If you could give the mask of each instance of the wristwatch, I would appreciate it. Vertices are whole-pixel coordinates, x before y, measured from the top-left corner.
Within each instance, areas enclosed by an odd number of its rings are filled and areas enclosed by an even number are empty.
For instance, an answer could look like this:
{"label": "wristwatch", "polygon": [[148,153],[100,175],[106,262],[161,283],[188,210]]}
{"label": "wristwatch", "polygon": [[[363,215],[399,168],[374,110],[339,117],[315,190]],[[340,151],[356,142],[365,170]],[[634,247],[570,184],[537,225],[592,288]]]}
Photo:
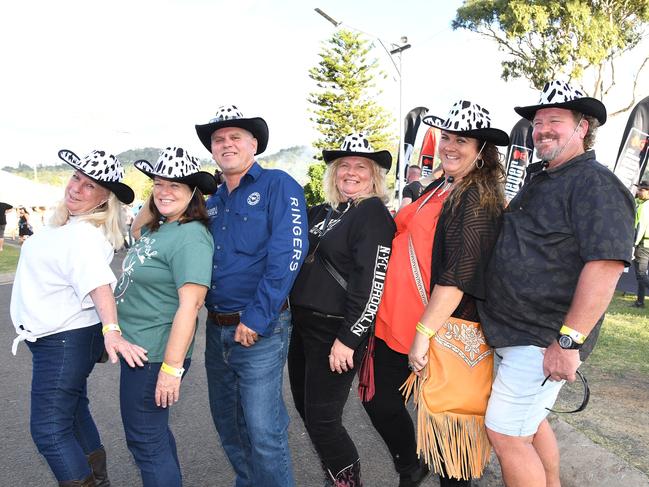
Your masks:
{"label": "wristwatch", "polygon": [[587,336],[571,328],[564,324],[561,329],[557,338],[557,342],[562,349],[579,350],[587,338]]}
{"label": "wristwatch", "polygon": [[560,334],[557,338],[558,343],[561,348],[564,349],[577,350],[581,348],[582,344],[578,343],[569,335]]}

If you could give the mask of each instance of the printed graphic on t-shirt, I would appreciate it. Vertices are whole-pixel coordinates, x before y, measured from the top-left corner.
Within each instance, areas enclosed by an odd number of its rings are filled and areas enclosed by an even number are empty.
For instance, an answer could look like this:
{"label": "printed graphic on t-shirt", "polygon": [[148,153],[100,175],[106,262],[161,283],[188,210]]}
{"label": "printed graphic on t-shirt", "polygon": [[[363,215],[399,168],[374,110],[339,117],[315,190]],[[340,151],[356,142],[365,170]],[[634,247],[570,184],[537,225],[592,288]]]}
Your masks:
{"label": "printed graphic on t-shirt", "polygon": [[132,281],[131,277],[135,267],[136,263],[142,264],[153,256],[157,255],[157,250],[153,250],[153,245],[157,239],[143,235],[129,250],[122,264],[122,273],[117,283],[115,291],[115,298],[117,303],[123,302],[123,297],[128,287]]}

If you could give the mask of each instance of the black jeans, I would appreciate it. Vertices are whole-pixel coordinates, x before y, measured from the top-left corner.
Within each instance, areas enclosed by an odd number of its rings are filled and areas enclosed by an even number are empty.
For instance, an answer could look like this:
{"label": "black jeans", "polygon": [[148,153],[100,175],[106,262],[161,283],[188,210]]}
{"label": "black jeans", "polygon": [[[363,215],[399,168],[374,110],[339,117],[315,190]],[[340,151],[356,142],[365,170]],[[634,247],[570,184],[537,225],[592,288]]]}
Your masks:
{"label": "black jeans", "polygon": [[[412,419],[405,405],[403,396],[399,388],[411,374],[408,368],[408,356],[393,350],[382,340],[377,337],[376,341],[374,359],[375,394],[372,400],[363,404],[375,428],[383,439],[392,455],[397,472],[401,474],[410,472],[417,468],[419,460],[417,456],[415,431]],[[459,480],[451,478],[445,478],[443,471],[439,481],[442,487],[451,486],[471,486],[471,480]]]}
{"label": "black jeans", "polygon": [[354,355],[354,369],[339,374],[330,370],[328,356],[343,319],[323,317],[304,308],[292,307],[293,331],[290,342],[288,358],[288,369],[291,388],[295,406],[301,417],[317,452],[324,465],[334,476],[359,459],[357,450],[342,423],[342,415],[356,371],[361,361],[365,343],[356,348]]}
{"label": "black jeans", "polygon": [[644,303],[645,293],[646,288],[649,288],[649,275],[648,277],[647,272],[649,261],[649,248],[644,248],[641,243],[639,246],[635,247],[634,257],[634,261],[633,261],[638,285],[637,298],[638,303]]}

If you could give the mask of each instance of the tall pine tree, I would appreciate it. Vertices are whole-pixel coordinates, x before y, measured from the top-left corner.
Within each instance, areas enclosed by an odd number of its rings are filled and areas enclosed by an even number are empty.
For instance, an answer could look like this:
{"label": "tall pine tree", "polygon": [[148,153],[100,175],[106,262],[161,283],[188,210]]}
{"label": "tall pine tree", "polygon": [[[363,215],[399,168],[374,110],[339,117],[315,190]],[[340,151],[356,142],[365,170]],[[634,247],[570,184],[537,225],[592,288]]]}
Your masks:
{"label": "tall pine tree", "polygon": [[[375,150],[395,150],[395,142],[388,129],[393,121],[387,111],[375,101],[381,92],[376,86],[375,80],[386,77],[378,68],[376,59],[370,59],[371,44],[357,33],[342,29],[336,32],[323,46],[318,65],[309,70],[309,77],[316,82],[318,90],[309,94],[308,101],[313,105],[311,121],[315,123],[321,136],[313,145],[318,149],[335,149],[340,147],[345,136],[354,132],[362,132],[367,136]],[[309,169],[310,182],[304,187],[308,205],[323,202],[322,182],[323,168],[324,164],[318,155],[319,165]]]}

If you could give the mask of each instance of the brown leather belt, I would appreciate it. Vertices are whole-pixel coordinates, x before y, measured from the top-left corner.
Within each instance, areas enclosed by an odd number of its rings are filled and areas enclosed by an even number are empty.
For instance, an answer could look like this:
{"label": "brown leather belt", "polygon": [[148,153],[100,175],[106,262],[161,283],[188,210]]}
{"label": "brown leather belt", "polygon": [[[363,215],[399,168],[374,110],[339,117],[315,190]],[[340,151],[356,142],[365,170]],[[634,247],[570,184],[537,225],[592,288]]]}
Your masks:
{"label": "brown leather belt", "polygon": [[[208,317],[211,322],[216,325],[221,326],[231,326],[238,325],[240,322],[241,312],[227,313],[221,313],[213,311],[208,311]],[[285,300],[281,307],[280,312],[288,309],[288,300]]]}

